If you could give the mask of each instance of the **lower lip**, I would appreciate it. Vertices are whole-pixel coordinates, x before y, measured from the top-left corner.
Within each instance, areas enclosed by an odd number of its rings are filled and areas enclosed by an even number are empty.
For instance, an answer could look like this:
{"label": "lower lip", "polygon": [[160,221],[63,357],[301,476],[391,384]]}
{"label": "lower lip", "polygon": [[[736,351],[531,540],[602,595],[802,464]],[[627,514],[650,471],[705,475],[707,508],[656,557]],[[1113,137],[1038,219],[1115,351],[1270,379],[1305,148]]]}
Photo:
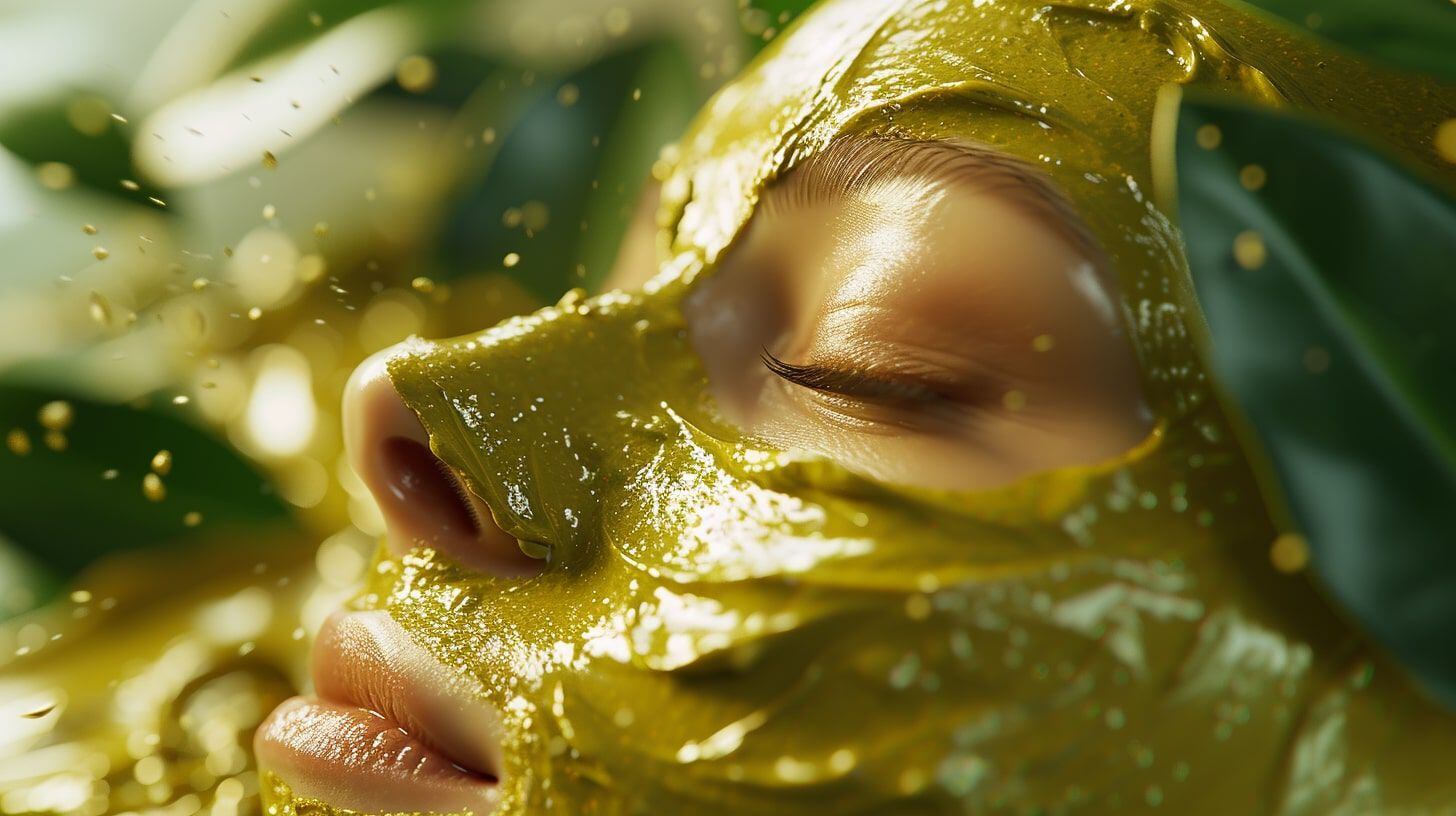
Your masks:
{"label": "lower lip", "polygon": [[393,722],[370,710],[299,696],[280,705],[261,726],[254,743],[260,764],[279,775],[298,796],[322,800],[337,807],[368,812],[471,812],[477,816],[494,812],[500,795],[494,780],[461,768],[406,733]]}

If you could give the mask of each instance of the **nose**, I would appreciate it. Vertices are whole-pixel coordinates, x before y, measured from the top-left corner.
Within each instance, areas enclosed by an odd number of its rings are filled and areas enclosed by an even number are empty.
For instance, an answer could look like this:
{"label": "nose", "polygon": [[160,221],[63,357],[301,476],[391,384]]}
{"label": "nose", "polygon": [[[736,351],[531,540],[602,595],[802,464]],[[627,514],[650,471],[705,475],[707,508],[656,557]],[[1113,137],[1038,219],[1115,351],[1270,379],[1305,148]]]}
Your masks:
{"label": "nose", "polygon": [[354,371],[346,387],[343,408],[344,435],[350,464],[378,503],[387,527],[387,543],[392,554],[401,555],[418,546],[432,547],[464,567],[502,577],[530,576],[540,572],[545,563],[524,554],[515,538],[500,528],[488,506],[469,490],[461,476],[431,452],[425,428],[395,390],[386,367],[394,349],[387,349],[369,358]]}

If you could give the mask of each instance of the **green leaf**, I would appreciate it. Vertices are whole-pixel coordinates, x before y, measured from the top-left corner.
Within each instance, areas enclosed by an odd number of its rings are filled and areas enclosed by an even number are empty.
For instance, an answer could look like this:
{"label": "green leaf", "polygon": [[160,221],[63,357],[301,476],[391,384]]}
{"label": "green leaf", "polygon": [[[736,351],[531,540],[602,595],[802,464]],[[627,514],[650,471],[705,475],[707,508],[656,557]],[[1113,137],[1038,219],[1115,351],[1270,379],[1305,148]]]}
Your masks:
{"label": "green leaf", "polygon": [[[0,386],[0,435],[18,429],[29,439],[29,453],[19,456],[6,445],[0,451],[0,533],[37,567],[63,580],[105,554],[159,546],[183,547],[223,531],[255,530],[273,532],[290,523],[289,512],[264,481],[237,453],[205,431],[159,409],[144,410],[68,397],[75,419],[65,432],[64,450],[51,450],[37,418],[41,406],[59,397],[55,392],[8,384]],[[166,498],[156,503],[143,496],[142,482],[154,455],[164,449],[172,452],[172,468],[164,478]],[[201,513],[201,524],[189,527],[183,520],[188,512]]]}
{"label": "green leaf", "polygon": [[[568,288],[593,284],[605,275],[648,171],[662,144],[681,132],[702,100],[680,51],[670,44],[652,44],[606,57],[565,78],[537,78],[530,88],[513,88],[517,100],[499,106],[516,114],[508,128],[497,122],[499,147],[464,181],[441,226],[439,268],[463,274],[482,270],[505,272],[543,302],[556,301]],[[509,252],[519,256],[508,269],[501,263]]]}
{"label": "green leaf", "polygon": [[1288,20],[1298,27],[1312,32],[1366,55],[1375,57],[1396,66],[1456,78],[1456,5],[1448,0],[1266,0],[1242,0],[1247,4]]}
{"label": "green leaf", "polygon": [[[1456,706],[1456,650],[1451,647],[1456,618],[1456,377],[1456,202],[1352,137],[1289,114],[1206,101],[1184,103],[1177,128],[1179,211],[1196,289],[1210,327],[1216,376],[1244,414],[1268,459],[1288,511],[1309,541],[1315,570],[1339,602],[1438,696]],[[1251,164],[1267,169],[1267,183],[1253,192],[1240,183],[1240,171]],[[1194,134],[1209,123],[1222,131],[1221,149],[1200,149]],[[1242,265],[1233,251],[1237,240],[1244,248]],[[1261,244],[1267,256],[1260,265],[1254,251]]]}

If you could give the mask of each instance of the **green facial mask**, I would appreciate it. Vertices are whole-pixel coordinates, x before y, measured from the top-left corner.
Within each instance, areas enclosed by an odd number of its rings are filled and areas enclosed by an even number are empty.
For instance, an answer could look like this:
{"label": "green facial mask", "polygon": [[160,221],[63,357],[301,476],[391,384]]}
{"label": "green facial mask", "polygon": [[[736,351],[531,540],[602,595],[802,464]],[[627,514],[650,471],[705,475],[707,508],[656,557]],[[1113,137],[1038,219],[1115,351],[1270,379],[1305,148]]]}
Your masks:
{"label": "green facial mask", "polygon": [[[1276,535],[1196,355],[1198,325],[1175,228],[1152,201],[1159,89],[1169,85],[1223,85],[1268,103],[1306,105],[1361,122],[1416,161],[1437,162],[1418,135],[1433,132],[1440,105],[1432,86],[1378,72],[1214,2],[986,2],[903,4],[846,0],[822,5],[712,101],[680,145],[662,190],[662,271],[645,293],[570,300],[466,338],[409,344],[388,368],[398,390],[427,426],[436,454],[460,471],[527,551],[546,557],[545,573],[532,579],[498,579],[463,570],[427,549],[380,563],[359,607],[386,610],[439,660],[477,679],[506,719],[503,813],[1026,813],[1161,806],[1172,812],[1299,813],[1445,800],[1418,771],[1456,759],[1450,739],[1421,745],[1402,736],[1407,720],[1438,721],[1395,673],[1384,671],[1320,600],[1305,575],[1279,573],[1267,555]],[[1100,239],[1116,272],[1158,430],[1115,462],[1045,473],[994,491],[961,494],[875,483],[825,461],[758,443],[717,417],[680,305],[740,233],[765,185],[840,134],[973,139],[1033,162],[1063,186]],[[273,806],[301,810],[280,785]]]}

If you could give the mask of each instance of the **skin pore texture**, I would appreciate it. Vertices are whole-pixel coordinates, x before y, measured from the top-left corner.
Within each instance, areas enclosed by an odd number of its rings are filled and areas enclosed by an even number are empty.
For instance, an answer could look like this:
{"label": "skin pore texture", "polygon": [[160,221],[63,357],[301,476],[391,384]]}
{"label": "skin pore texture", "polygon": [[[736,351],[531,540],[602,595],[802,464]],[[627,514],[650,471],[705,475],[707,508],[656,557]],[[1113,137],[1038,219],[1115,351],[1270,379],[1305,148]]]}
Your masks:
{"label": "skin pore texture", "polygon": [[[1160,88],[1208,85],[1354,122],[1410,161],[1448,179],[1428,141],[1453,97],[1420,80],[1385,74],[1222,3],[1143,0],[925,3],[837,0],[818,6],[712,101],[669,157],[656,214],[656,274],[640,291],[581,297],[463,338],[408,342],[386,364],[395,388],[429,431],[431,448],[542,565],[537,571],[474,569],[435,547],[386,547],[355,609],[386,617],[501,718],[493,805],[500,813],[1062,813],[1159,809],[1174,813],[1437,812],[1455,799],[1456,726],[1327,606],[1308,575],[1276,572],[1267,555],[1277,532],[1206,377],[1198,318],[1175,225],[1153,202]],[[293,794],[288,772],[263,758],[270,814],[342,812],[340,804]],[[832,168],[875,154],[896,168],[856,184]],[[1025,165],[1055,182],[1056,197],[1003,185]],[[798,280],[782,270],[808,264],[822,271]],[[996,172],[988,148],[1018,160]]]}

